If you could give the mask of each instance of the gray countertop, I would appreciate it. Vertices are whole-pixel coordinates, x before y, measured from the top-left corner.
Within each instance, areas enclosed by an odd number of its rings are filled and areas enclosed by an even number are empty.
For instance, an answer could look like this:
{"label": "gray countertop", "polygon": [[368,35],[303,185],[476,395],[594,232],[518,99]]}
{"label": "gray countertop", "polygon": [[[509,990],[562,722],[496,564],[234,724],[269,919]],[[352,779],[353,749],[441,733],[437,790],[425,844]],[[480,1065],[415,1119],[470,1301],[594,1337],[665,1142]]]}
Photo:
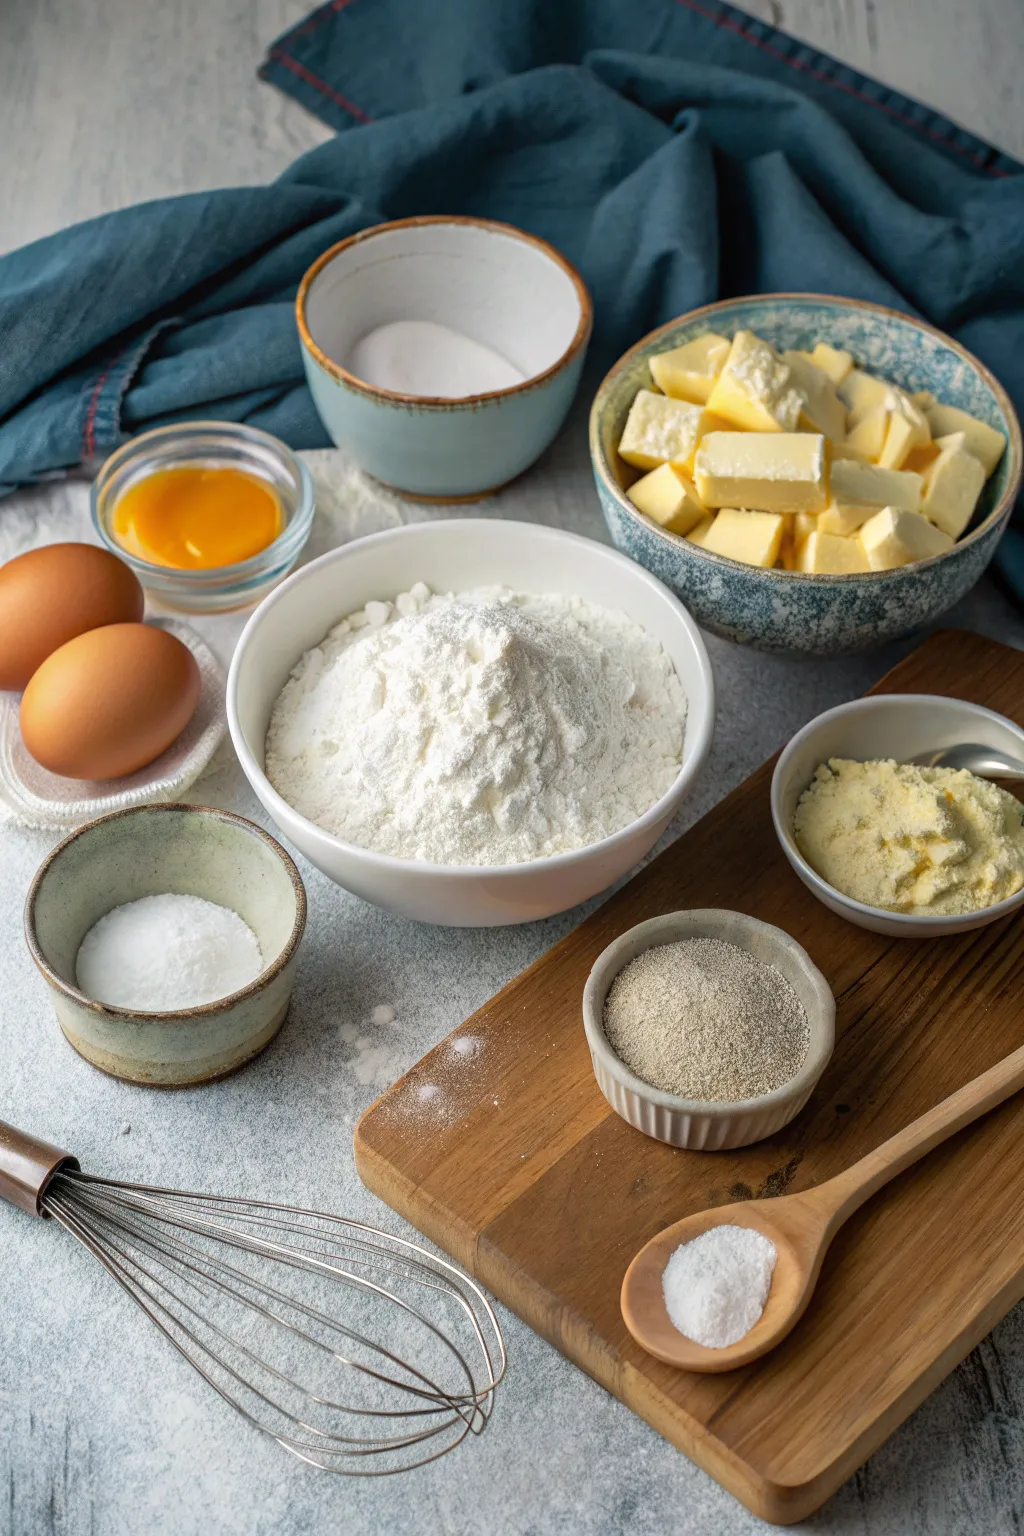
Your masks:
{"label": "gray countertop", "polygon": [[[431,1467],[402,1478],[357,1483],[314,1473],[247,1429],[196,1378],[88,1255],[61,1230],[0,1207],[0,1533],[4,1536],[187,1536],[495,1530],[529,1536],[551,1533],[746,1532],[766,1528],[638,1419],[504,1311],[510,1365],[488,1433]],[[418,927],[358,902],[304,864],[311,913],[291,1014],[280,1036],[257,1062],[227,1082],[163,1094],[118,1083],[91,1070],[66,1047],[21,938],[21,907],[29,880],[54,838],[0,825],[0,1116],[71,1147],[93,1172],[320,1206],[404,1232],[404,1225],[363,1189],[352,1166],[351,1127],[380,1090],[580,919],[585,908],[524,928],[472,931]],[[306,7],[289,1],[79,1],[73,9],[9,0],[0,17],[0,124],[7,195],[0,210],[0,249],[134,197],[270,175],[324,134],[300,109],[249,78],[263,44]],[[1015,1532],[1024,1510],[1024,1310],[1017,1308],[805,1529],[849,1534]],[[1004,49],[1000,31],[1020,22],[1016,0],[957,7],[950,0],[773,4],[750,8],[955,113],[967,124],[1022,153],[1018,48]],[[862,691],[909,647],[827,663],[764,656],[709,638],[721,709],[711,760],[670,837],[699,817],[814,713]],[[582,403],[556,447],[520,484],[466,515],[522,517],[605,538],[588,473]],[[310,552],[372,529],[434,514],[373,491],[336,455],[312,455],[317,474],[346,493],[323,501]],[[0,509],[0,560],[35,543],[85,534],[85,486],[73,483],[9,500]],[[989,583],[982,583],[949,618],[1024,648],[1024,623]],[[266,820],[226,748],[190,796]],[[239,621],[225,618],[198,625],[226,656]],[[382,1002],[397,1010],[394,1024],[372,1026],[369,1013]]]}

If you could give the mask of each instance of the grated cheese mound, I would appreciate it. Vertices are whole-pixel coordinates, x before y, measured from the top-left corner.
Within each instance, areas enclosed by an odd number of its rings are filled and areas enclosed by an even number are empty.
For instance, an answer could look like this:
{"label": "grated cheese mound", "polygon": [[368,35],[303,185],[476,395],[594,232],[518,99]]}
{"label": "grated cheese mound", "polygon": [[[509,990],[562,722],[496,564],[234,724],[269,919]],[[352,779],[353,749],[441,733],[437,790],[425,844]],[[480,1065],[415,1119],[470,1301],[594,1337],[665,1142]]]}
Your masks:
{"label": "grated cheese mound", "polygon": [[1007,791],[964,770],[918,767],[889,760],[865,761],[833,759],[819,767],[796,807],[794,832],[798,848],[817,873],[842,894],[873,907],[915,915],[960,915],[983,909],[1014,895],[1024,884],[1024,806]]}

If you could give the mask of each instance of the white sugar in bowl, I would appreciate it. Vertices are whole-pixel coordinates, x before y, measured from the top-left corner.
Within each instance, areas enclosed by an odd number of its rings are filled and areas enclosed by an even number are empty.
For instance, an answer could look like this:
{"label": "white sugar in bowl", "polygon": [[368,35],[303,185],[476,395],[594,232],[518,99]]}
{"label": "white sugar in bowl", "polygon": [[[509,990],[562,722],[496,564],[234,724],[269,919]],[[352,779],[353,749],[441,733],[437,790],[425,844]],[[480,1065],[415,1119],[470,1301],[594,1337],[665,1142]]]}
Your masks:
{"label": "white sugar in bowl", "polygon": [[[306,375],[315,405],[333,442],[349,451],[364,471],[407,495],[436,500],[472,500],[499,488],[529,468],[557,434],[575,394],[592,325],[592,304],[586,287],[576,268],[546,242],[506,224],[471,217],[431,216],[403,219],[364,230],[326,251],[308,270],[297,293],[296,314]],[[406,347],[416,326],[427,328],[425,355],[396,359],[392,375],[372,376],[370,337],[406,332]],[[437,356],[447,343],[462,341],[470,366],[459,385],[454,370]],[[472,382],[472,353],[476,352],[476,384]]]}
{"label": "white sugar in bowl", "polygon": [[[533,921],[567,909],[607,888],[644,858],[673,818],[699,774],[709,750],[716,714],[711,666],[696,623],[665,587],[639,566],[606,546],[548,527],[498,520],[477,519],[415,524],[360,539],[335,550],[299,570],[263,602],[250,619],[238,645],[228,678],[227,709],[232,741],[248,780],[282,834],[330,879],[364,899],[402,915],[427,922],[463,926],[489,926]],[[609,837],[580,850],[518,864],[474,866],[435,864],[377,853],[331,834],[296,811],[276,790],[264,772],[264,743],[273,706],[294,665],[342,618],[374,599],[391,599],[421,581],[442,594],[498,584],[519,592],[574,594],[589,603],[623,611],[663,645],[681,681],[688,708],[681,765],[672,786],[644,814]]]}

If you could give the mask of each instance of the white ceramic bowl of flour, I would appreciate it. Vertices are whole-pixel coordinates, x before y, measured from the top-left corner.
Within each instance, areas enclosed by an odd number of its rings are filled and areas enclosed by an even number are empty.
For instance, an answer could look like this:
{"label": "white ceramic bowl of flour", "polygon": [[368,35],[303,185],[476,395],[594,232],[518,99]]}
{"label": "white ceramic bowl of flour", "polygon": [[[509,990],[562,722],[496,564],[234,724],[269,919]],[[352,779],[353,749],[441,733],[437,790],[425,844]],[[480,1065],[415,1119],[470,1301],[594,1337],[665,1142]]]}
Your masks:
{"label": "white ceramic bowl of flour", "polygon": [[[711,665],[695,622],[662,584],[637,565],[603,545],[555,529],[498,520],[460,520],[411,525],[355,541],[304,567],[268,597],[247,623],[231,665],[227,694],[229,729],[244,772],[278,828],[319,870],[363,899],[417,920],[457,926],[492,926],[537,920],[571,907],[601,891],[634,867],[649,851],[675,815],[706,759],[714,727],[715,703]],[[660,643],[676,670],[688,703],[680,770],[671,785],[647,811],[614,834],[576,851],[514,864],[460,865],[379,854],[329,833],[299,813],[278,793],[265,774],[265,740],[274,704],[295,665],[339,620],[374,600],[390,600],[420,582],[443,594],[500,585],[521,593],[567,593],[601,607],[624,612]]]}

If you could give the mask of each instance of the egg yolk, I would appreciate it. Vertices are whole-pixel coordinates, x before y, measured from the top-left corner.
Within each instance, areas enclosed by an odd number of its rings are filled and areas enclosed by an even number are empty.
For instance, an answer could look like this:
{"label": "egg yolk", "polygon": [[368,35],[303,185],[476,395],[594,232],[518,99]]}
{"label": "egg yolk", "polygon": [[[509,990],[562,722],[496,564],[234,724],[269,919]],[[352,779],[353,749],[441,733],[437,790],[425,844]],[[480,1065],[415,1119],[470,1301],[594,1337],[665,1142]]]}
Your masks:
{"label": "egg yolk", "polygon": [[185,466],[156,471],[128,488],[115,504],[111,532],[125,551],[150,563],[181,569],[208,569],[236,564],[262,551],[279,536],[285,524],[280,502],[269,486],[254,475],[229,467]]}

